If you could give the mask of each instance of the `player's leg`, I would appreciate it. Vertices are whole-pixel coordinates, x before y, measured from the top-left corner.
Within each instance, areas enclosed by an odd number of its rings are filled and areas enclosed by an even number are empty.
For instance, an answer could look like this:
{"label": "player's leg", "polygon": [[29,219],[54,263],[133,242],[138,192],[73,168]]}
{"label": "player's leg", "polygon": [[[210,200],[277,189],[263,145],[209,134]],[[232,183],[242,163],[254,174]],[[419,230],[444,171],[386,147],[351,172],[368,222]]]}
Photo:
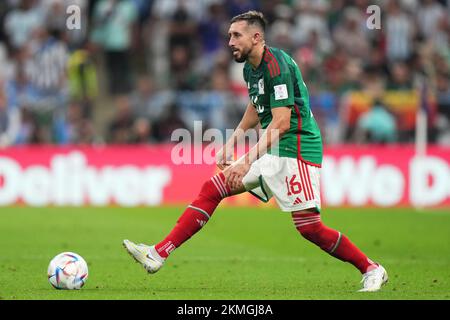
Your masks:
{"label": "player's leg", "polygon": [[124,240],[124,245],[128,251],[138,262],[142,263],[144,267],[149,273],[153,273],[159,270],[166,259],[172,251],[179,247],[201,229],[209,220],[219,204],[224,198],[244,192],[246,190],[243,184],[233,189],[224,183],[230,168],[226,168],[224,171],[214,176],[205,182],[196,198],[185,210],[179,218],[176,224],[169,234],[161,241],[154,246],[140,245],[135,244],[128,240]]}
{"label": "player's leg", "polygon": [[322,223],[320,213],[316,210],[304,210],[292,212],[292,217],[297,230],[300,232],[303,237],[313,243],[332,256],[342,261],[352,263],[363,275],[364,287],[361,291],[375,291],[380,289],[383,284],[387,282],[387,274],[384,268],[371,260],[355,245],[342,233],[328,227]]}
{"label": "player's leg", "polygon": [[201,229],[206,224],[213,214],[218,205],[224,198],[244,192],[245,190],[242,184],[239,188],[232,190],[229,186],[224,183],[228,172],[227,168],[224,171],[214,176],[205,182],[196,198],[185,210],[178,220],[173,230],[167,235],[165,239],[155,245],[155,249],[161,257],[166,258],[176,248],[177,248]]}
{"label": "player's leg", "polygon": [[376,268],[377,264],[372,261],[360,250],[342,233],[326,226],[321,220],[320,213],[316,210],[311,209],[307,210],[292,212],[292,217],[296,228],[303,237],[318,246],[323,250],[333,256],[341,260],[352,264],[363,274],[372,269]]}
{"label": "player's leg", "polygon": [[[307,164],[299,159],[268,156],[266,167],[270,167],[274,162],[279,164],[273,172],[262,172],[265,183],[268,185],[278,204],[283,211],[291,213],[296,227],[302,236],[336,258],[351,263],[366,276],[376,273],[377,277],[377,281],[372,281],[372,285],[364,286],[372,289],[381,286],[383,277],[387,277],[383,268],[377,264],[373,262],[344,235],[339,232],[324,225],[321,220],[320,209],[321,205],[320,194],[320,167]],[[372,279],[375,277],[368,277]],[[370,283],[371,281],[364,282]]]}
{"label": "player's leg", "polygon": [[334,257],[342,261],[352,263],[367,279],[367,275],[376,275],[372,284],[367,283],[363,286],[370,288],[368,291],[378,290],[387,279],[387,275],[383,267],[369,259],[358,247],[349,240],[349,238],[340,232],[328,227],[321,221],[320,209],[320,169],[315,167],[298,161],[299,174],[303,192],[300,196],[301,200],[305,200],[305,204],[312,200],[317,206],[305,205],[305,209],[295,210],[292,211],[292,217],[297,230],[301,233],[302,236],[322,249]]}

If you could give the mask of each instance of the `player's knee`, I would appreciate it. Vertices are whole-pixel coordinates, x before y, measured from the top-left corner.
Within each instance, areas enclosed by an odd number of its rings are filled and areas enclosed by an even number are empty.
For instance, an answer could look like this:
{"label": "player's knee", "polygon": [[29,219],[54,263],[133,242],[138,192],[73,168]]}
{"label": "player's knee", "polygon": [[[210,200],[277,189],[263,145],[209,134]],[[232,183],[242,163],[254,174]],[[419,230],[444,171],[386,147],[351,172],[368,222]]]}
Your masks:
{"label": "player's knee", "polygon": [[330,248],[334,246],[335,243],[324,234],[324,227],[321,222],[317,222],[312,224],[304,226],[297,228],[301,235],[307,240],[316,245],[323,250],[330,253]]}
{"label": "player's knee", "polygon": [[316,241],[319,234],[319,231],[321,227],[321,223],[320,222],[316,222],[308,225],[297,227],[297,229],[302,236],[306,239],[310,241],[314,242]]}
{"label": "player's knee", "polygon": [[220,200],[230,195],[230,189],[226,186],[225,182],[225,178],[222,172],[205,181],[203,184],[199,195],[210,199]]}
{"label": "player's knee", "polygon": [[303,237],[308,240],[314,242],[316,241],[322,227],[321,219],[319,214],[315,212],[297,212],[292,214],[292,217],[296,228]]}
{"label": "player's knee", "polygon": [[[246,191],[246,189],[242,178],[235,186],[231,187],[231,186],[227,184],[226,186],[230,192],[229,191],[230,195],[234,195],[239,194]],[[220,173],[223,174],[224,181],[226,181],[229,175],[229,171],[231,167],[228,167],[223,171]]]}

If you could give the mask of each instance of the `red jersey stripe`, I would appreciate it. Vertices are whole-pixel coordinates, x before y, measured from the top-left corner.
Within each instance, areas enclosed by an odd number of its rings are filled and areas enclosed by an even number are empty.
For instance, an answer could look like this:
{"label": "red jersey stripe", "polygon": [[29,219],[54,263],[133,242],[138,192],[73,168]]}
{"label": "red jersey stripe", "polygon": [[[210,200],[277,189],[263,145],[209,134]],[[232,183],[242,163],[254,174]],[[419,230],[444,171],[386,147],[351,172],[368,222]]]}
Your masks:
{"label": "red jersey stripe", "polygon": [[264,57],[264,59],[267,64],[268,69],[271,77],[272,78],[274,74],[274,70],[273,67],[270,62],[269,57],[268,58],[266,54]]}
{"label": "red jersey stripe", "polygon": [[280,74],[280,70],[278,62],[274,56],[269,50],[266,46],[265,51],[265,53],[264,58],[267,64],[270,71],[270,75],[272,78]]}
{"label": "red jersey stripe", "polygon": [[301,117],[298,106],[295,104],[294,106],[297,117],[298,122],[297,129],[297,158],[300,159],[301,159],[301,155],[300,151],[301,145],[301,138],[300,134],[301,130]]}
{"label": "red jersey stripe", "polygon": [[271,63],[273,66],[274,72],[274,76],[276,76],[280,74],[280,68],[278,62],[274,56],[270,51],[268,48],[266,48],[267,52],[267,54],[270,58]]}

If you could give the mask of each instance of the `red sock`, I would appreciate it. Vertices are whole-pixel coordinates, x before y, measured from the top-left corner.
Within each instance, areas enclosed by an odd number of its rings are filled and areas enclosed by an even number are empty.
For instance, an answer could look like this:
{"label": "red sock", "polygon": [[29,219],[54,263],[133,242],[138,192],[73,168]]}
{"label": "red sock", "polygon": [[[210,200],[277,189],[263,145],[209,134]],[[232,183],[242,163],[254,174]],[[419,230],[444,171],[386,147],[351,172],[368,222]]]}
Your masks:
{"label": "red sock", "polygon": [[376,264],[372,261],[351,242],[346,236],[335,230],[329,228],[321,222],[319,213],[311,213],[309,214],[292,214],[293,219],[296,227],[303,237],[312,242],[331,255],[343,261],[351,263],[363,273],[367,272],[369,267],[370,267]]}
{"label": "red sock", "polygon": [[222,199],[230,195],[230,190],[225,184],[225,177],[222,172],[215,176],[204,183],[198,196],[186,209],[178,220],[176,225],[166,238],[155,246],[156,250],[162,258],[167,258],[172,251],[186,241],[202,228],[207,222]]}

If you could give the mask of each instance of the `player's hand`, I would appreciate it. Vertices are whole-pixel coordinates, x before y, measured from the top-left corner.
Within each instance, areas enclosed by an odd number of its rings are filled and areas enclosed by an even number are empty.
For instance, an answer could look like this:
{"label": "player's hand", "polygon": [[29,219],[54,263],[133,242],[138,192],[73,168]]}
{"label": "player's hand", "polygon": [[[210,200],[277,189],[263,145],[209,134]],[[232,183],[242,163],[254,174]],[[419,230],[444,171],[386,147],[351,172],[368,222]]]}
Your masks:
{"label": "player's hand", "polygon": [[242,180],[244,177],[248,172],[250,168],[250,164],[246,162],[241,162],[243,163],[236,163],[227,170],[229,170],[225,176],[226,177],[225,182],[225,184],[229,186],[232,190],[240,188],[242,184]]}
{"label": "player's hand", "polygon": [[224,170],[226,167],[230,166],[233,162],[233,152],[230,150],[226,150],[226,148],[223,148],[217,152],[216,157],[216,164],[220,170]]}

